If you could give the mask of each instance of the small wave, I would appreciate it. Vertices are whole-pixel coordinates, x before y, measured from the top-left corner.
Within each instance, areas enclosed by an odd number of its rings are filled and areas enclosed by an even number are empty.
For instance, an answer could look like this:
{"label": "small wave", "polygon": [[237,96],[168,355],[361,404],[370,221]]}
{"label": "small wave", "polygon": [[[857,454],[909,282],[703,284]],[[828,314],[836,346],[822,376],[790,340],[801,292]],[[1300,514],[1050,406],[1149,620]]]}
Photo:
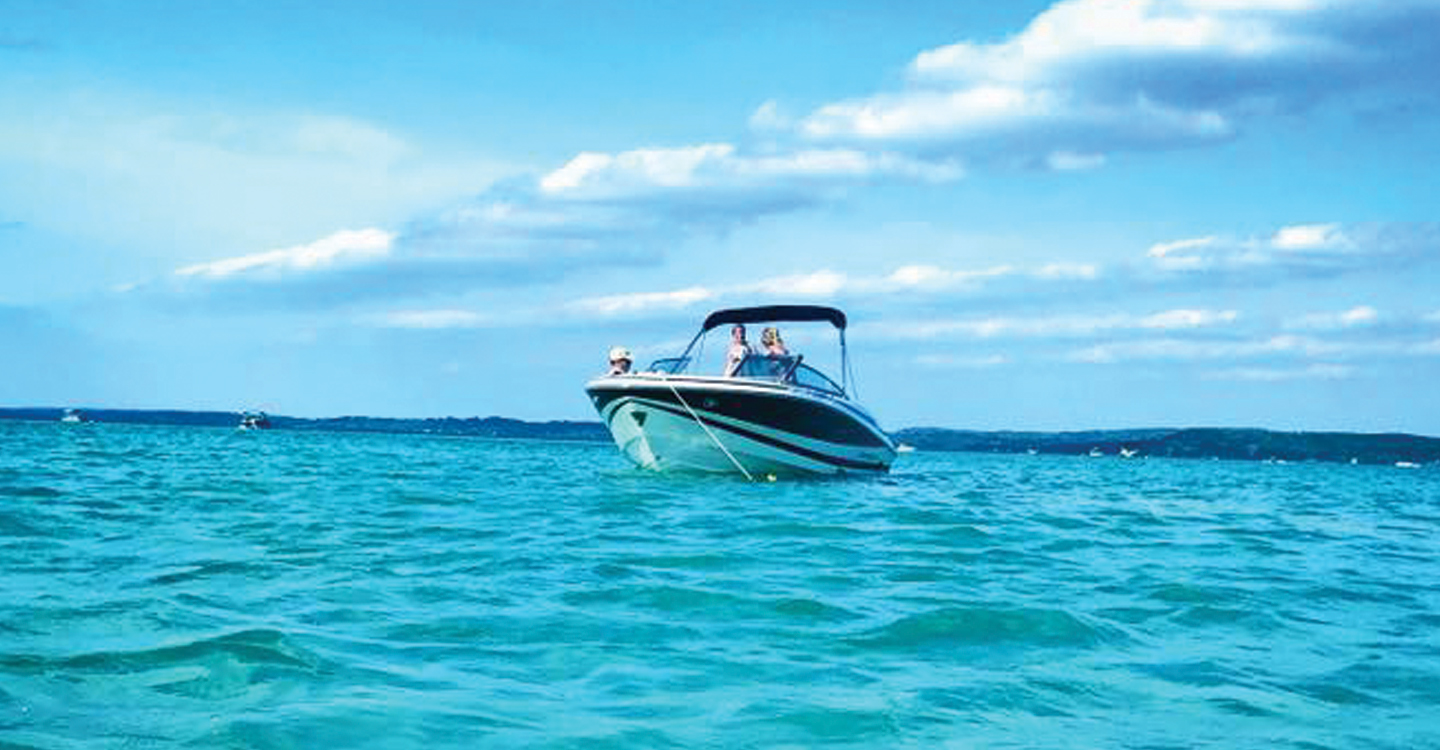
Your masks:
{"label": "small wave", "polygon": [[580,606],[599,603],[615,604],[627,607],[638,607],[672,613],[692,611],[706,613],[714,615],[743,608],[753,600],[731,594],[695,588],[676,586],[635,586],[576,592],[570,592],[563,597],[568,604]]}
{"label": "small wave", "polygon": [[0,655],[0,667],[20,673],[67,672],[86,674],[121,674],[165,668],[223,657],[247,666],[263,666],[314,672],[319,666],[319,659],[294,644],[292,639],[282,631],[265,629],[250,629],[213,637],[197,639],[183,644],[131,651],[101,651],[61,657],[48,657],[18,654]]}
{"label": "small wave", "polygon": [[746,533],[759,537],[799,538],[814,539],[847,539],[865,536],[865,532],[845,526],[794,521],[768,524],[757,528]]}
{"label": "small wave", "polygon": [[193,566],[186,569],[156,576],[149,579],[146,585],[170,585],[225,575],[235,575],[256,577],[262,570],[261,566],[252,563],[235,561],[212,561]]}
{"label": "small wave", "polygon": [[1243,673],[1212,660],[1198,660],[1200,661],[1166,662],[1133,665],[1129,669],[1175,684],[1197,687],[1210,688],[1233,685],[1247,686],[1253,684],[1253,680]]}
{"label": "small wave", "polygon": [[1073,647],[1091,646],[1112,639],[1112,635],[1100,626],[1092,626],[1080,618],[1062,610],[1026,608],[1014,609],[997,609],[978,607],[948,607],[902,618],[849,642],[861,648],[886,650],[998,645],[1002,644]]}
{"label": "small wave", "polygon": [[639,556],[621,559],[617,561],[625,565],[641,567],[684,570],[713,571],[736,567],[750,561],[750,559],[732,554],[707,553],[709,554],[684,554]]}
{"label": "small wave", "polygon": [[1197,585],[1182,583],[1169,583],[1154,587],[1148,593],[1148,598],[1173,604],[1212,605],[1230,604],[1245,600],[1247,595],[1238,589],[1224,587]]}
{"label": "small wave", "polygon": [[51,498],[60,497],[65,494],[62,490],[45,486],[4,486],[0,488],[0,495],[15,497],[28,497]]}
{"label": "small wave", "polygon": [[901,729],[889,711],[839,708],[819,706],[798,706],[775,715],[772,707],[761,710],[772,715],[757,722],[760,726],[747,727],[746,734],[755,733],[762,737],[771,736],[776,742],[795,741],[843,742],[854,745],[865,743],[882,746],[898,737]]}
{"label": "small wave", "polygon": [[0,537],[51,537],[53,534],[21,518],[17,514],[0,511]]}

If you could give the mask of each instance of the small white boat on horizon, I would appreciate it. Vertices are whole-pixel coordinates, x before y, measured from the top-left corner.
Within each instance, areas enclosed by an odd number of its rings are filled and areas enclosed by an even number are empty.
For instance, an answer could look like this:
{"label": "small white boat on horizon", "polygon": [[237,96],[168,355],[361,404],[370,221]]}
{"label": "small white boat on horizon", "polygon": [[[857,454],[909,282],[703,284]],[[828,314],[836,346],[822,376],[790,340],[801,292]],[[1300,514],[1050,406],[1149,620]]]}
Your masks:
{"label": "small white boat on horizon", "polygon": [[243,431],[269,429],[272,425],[267,415],[262,411],[247,411],[242,413],[237,429]]}

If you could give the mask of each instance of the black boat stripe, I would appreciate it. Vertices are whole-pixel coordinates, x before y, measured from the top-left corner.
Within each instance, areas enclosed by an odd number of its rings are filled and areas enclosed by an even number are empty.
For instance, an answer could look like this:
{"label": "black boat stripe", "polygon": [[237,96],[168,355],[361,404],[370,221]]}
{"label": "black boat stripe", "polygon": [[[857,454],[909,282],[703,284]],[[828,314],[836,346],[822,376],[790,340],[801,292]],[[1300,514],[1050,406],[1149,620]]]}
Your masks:
{"label": "black boat stripe", "polygon": [[699,414],[693,416],[685,411],[657,402],[639,399],[634,397],[622,397],[615,402],[616,409],[626,400],[634,400],[643,403],[648,407],[658,409],[688,419],[698,418],[704,423],[730,432],[754,441],[759,442],[824,463],[844,468],[884,471],[888,469],[887,465],[877,462],[865,462],[827,455],[765,435],[717,421]]}
{"label": "black boat stripe", "polygon": [[[729,392],[714,395],[721,408],[709,410],[717,414],[836,444],[879,448],[886,447],[888,440],[868,416],[857,412],[844,402],[819,403],[782,390],[764,392]],[[641,384],[622,387],[603,387],[590,391],[591,399],[602,412],[610,402],[625,397],[632,397],[679,406],[676,394],[660,385]],[[733,408],[736,400],[758,399],[759,408],[746,408],[743,415]],[[693,399],[696,405],[703,403],[704,397],[697,394],[686,394],[687,401]],[[776,409],[787,415],[777,423]]]}

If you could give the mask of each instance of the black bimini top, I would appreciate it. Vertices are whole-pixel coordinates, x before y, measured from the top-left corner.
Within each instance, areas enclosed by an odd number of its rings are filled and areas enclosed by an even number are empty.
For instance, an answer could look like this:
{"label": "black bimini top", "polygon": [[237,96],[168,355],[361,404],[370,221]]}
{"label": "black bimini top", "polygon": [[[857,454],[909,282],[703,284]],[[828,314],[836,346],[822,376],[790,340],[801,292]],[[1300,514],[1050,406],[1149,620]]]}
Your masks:
{"label": "black bimini top", "polygon": [[705,320],[702,327],[702,332],[727,324],[740,324],[764,322],[794,322],[827,321],[842,331],[846,328],[847,320],[843,312],[832,307],[805,305],[771,305],[753,307],[726,309],[711,313]]}

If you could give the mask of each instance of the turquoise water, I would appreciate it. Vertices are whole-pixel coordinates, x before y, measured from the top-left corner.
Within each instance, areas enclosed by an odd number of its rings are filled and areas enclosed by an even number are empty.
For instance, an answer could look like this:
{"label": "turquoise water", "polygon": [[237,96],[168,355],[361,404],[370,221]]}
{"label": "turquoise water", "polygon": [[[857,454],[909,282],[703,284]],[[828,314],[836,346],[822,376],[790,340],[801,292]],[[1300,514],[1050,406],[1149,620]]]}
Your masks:
{"label": "turquoise water", "polygon": [[1440,469],[919,453],[905,455],[889,477],[749,485],[732,479],[655,477],[629,469],[612,446],[391,436],[0,422],[0,748],[905,747],[1440,748]]}

